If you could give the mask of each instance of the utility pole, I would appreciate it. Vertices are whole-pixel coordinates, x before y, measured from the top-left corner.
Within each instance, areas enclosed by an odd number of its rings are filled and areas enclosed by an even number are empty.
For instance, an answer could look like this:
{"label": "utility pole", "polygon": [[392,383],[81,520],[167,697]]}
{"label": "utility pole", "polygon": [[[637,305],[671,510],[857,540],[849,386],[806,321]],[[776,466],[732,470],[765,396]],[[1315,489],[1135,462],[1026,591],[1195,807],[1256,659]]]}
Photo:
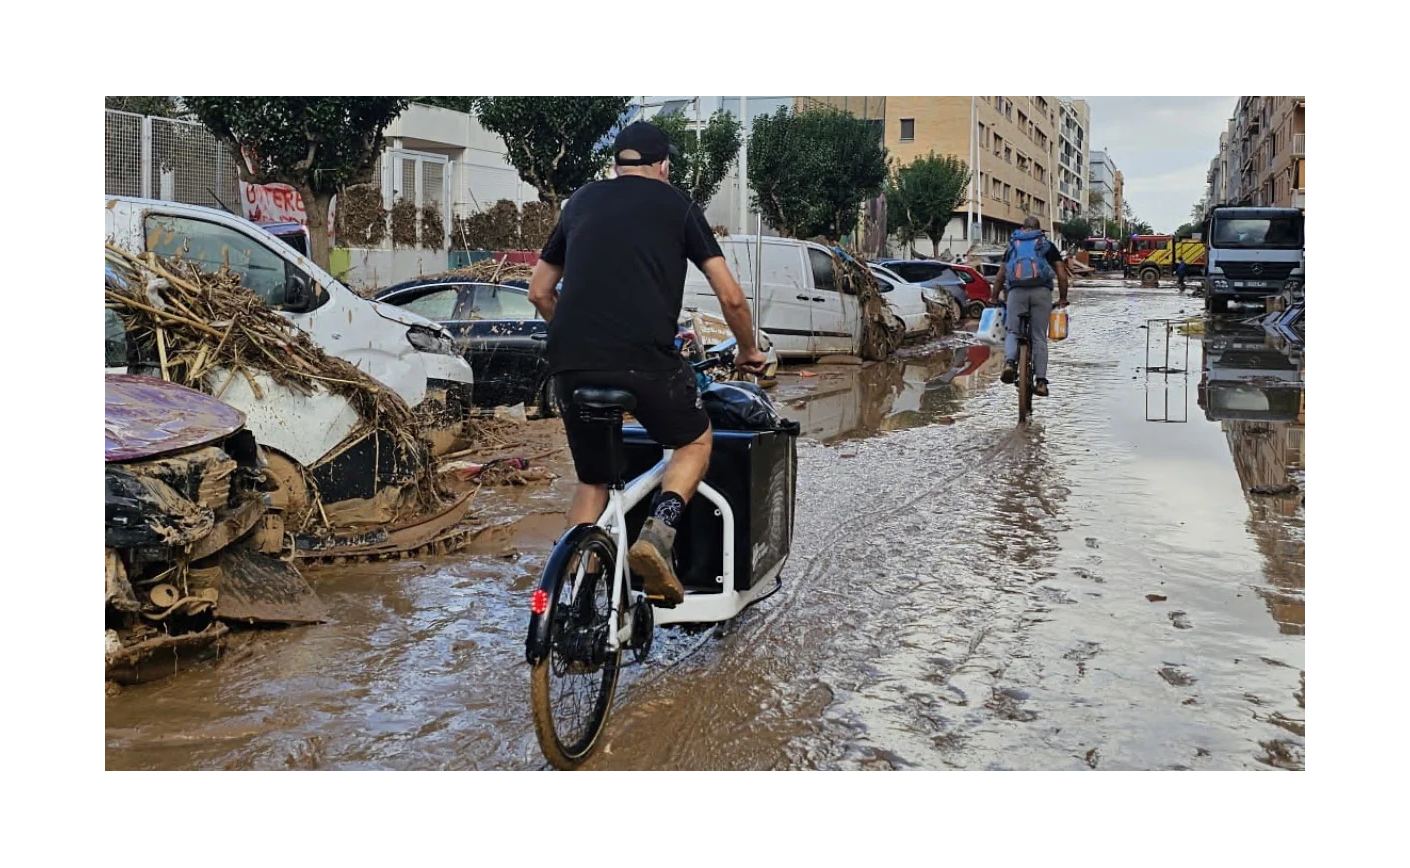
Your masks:
{"label": "utility pole", "polygon": [[738,205],[739,231],[742,233],[747,231],[749,206],[748,197],[748,183],[747,179],[749,140],[750,127],[748,122],[747,97],[740,96],[740,119],[742,130],[742,138],[738,169],[739,176],[738,193],[739,198]]}
{"label": "utility pole", "polygon": [[970,194],[968,198],[967,207],[966,238],[972,246],[974,239],[974,211],[976,200],[974,193],[977,182],[977,174],[974,170],[977,165],[976,156],[978,136],[977,131],[976,104],[976,96],[971,96],[970,135],[969,142],[970,146],[969,163],[971,169]]}

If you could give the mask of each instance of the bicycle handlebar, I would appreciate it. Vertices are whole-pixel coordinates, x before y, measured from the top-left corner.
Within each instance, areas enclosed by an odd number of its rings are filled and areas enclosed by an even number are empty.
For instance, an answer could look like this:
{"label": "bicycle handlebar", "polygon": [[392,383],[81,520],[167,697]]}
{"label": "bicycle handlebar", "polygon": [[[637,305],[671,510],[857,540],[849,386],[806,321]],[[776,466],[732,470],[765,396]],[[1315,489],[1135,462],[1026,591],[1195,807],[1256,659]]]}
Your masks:
{"label": "bicycle handlebar", "polygon": [[733,367],[734,361],[734,354],[731,352],[724,352],[716,354],[710,355],[705,359],[699,362],[691,363],[692,369],[697,372],[702,372],[710,370],[717,367]]}

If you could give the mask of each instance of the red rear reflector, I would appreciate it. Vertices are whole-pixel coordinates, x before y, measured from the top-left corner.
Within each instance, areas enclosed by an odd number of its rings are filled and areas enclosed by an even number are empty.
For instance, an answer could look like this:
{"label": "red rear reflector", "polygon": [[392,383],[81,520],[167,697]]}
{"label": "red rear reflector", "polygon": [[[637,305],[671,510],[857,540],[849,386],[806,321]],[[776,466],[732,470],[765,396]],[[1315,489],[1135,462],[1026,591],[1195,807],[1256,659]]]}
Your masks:
{"label": "red rear reflector", "polygon": [[533,614],[538,615],[544,614],[548,608],[549,600],[548,593],[542,589],[534,591],[531,601],[531,610]]}

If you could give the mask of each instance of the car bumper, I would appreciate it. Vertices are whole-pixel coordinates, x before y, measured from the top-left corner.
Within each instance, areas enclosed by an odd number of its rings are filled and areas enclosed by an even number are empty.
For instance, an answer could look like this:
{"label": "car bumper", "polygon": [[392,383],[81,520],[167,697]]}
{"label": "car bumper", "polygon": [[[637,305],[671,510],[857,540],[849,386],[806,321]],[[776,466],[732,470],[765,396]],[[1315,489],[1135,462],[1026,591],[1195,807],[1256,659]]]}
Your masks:
{"label": "car bumper", "polygon": [[419,353],[425,367],[429,389],[432,381],[463,384],[468,387],[473,385],[474,379],[471,367],[463,356],[428,353]]}

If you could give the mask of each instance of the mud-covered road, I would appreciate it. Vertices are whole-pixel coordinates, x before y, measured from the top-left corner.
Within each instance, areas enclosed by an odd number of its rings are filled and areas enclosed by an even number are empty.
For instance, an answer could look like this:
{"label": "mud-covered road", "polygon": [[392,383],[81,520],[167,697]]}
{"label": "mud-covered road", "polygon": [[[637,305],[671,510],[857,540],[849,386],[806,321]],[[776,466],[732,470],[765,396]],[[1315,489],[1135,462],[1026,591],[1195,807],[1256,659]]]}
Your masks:
{"label": "mud-covered road", "polygon": [[[1188,367],[1178,329],[1167,365],[1164,326],[1157,326],[1148,363],[1146,320],[1192,316],[1201,308],[1171,288],[1075,287],[1071,338],[1053,349],[1052,397],[1038,400],[1034,423],[1017,427],[1014,390],[997,382],[1001,359],[979,347],[929,345],[882,366],[816,366],[784,375],[774,393],[783,414],[802,422],[796,536],[782,591],[724,627],[693,635],[659,630],[651,661],[625,671],[605,744],[591,765],[602,768],[828,768],[1179,769],[1302,768],[1304,753],[1303,407],[1299,352],[1267,339],[1261,329],[1222,323],[1189,337]],[[528,669],[522,654],[529,591],[561,523],[567,480],[503,497],[498,515],[529,514],[482,539],[475,551],[436,560],[312,572],[310,579],[333,613],[327,625],[253,635],[220,664],[126,690],[106,700],[108,768],[542,768],[528,712]]]}

